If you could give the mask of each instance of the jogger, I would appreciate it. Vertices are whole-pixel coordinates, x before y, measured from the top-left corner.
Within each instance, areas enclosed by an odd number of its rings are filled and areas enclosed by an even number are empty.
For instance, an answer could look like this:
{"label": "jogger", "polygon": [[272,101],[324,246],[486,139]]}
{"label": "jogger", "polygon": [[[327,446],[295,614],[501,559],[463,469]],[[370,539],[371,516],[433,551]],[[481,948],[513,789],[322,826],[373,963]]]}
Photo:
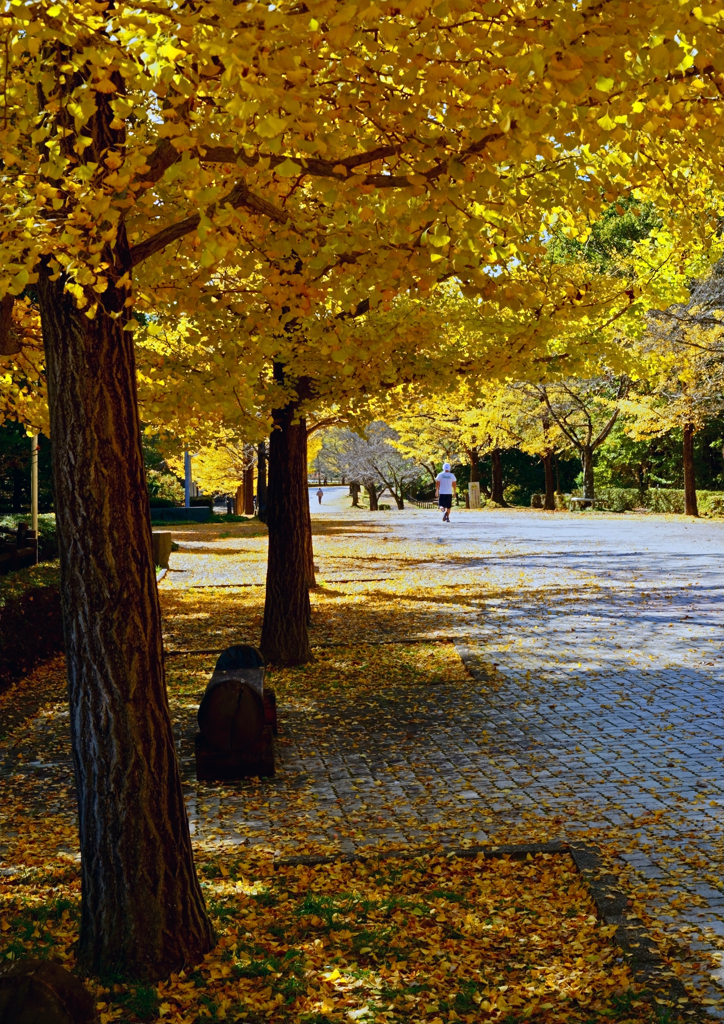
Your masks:
{"label": "jogger", "polygon": [[450,464],[446,462],[443,466],[443,471],[437,475],[435,482],[436,484],[436,495],[438,499],[440,509],[444,511],[443,522],[449,522],[452,505],[452,498],[457,489],[456,478],[452,472]]}

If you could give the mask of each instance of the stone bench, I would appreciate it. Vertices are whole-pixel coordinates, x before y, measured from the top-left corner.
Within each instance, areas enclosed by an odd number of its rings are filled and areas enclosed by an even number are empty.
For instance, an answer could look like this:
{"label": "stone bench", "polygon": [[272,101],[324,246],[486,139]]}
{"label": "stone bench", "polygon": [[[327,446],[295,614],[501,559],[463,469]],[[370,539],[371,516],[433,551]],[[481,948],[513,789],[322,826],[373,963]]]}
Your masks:
{"label": "stone bench", "polygon": [[275,771],[273,737],[277,731],[276,697],[273,690],[264,686],[264,661],[259,651],[250,645],[235,645],[225,650],[220,656],[199,707],[198,716],[199,731],[195,742],[196,772],[198,780],[226,780],[254,776],[273,776]]}

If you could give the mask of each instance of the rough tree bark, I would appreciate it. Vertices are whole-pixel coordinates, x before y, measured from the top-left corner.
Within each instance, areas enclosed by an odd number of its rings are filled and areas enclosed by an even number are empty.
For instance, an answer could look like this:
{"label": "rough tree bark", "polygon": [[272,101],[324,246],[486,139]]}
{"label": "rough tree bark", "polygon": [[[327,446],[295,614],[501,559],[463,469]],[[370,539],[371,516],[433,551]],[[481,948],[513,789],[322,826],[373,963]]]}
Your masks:
{"label": "rough tree bark", "polygon": [[[291,666],[309,662],[312,658],[308,635],[310,570],[311,526],[307,481],[307,435],[305,419],[298,418],[299,401],[293,401],[273,412],[274,429],[270,437],[269,450],[267,497],[267,521],[269,540],[265,603],[261,647],[265,658],[276,665]],[[283,367],[274,367],[278,378],[283,379]]]}
{"label": "rough tree bark", "polygon": [[555,479],[553,463],[553,454],[549,451],[540,456],[543,463],[545,479],[545,487],[544,510],[555,510]]}
{"label": "rough tree bark", "polygon": [[472,448],[468,450],[468,454],[470,463],[470,482],[480,482],[479,457],[479,453],[477,448]]}
{"label": "rough tree bark", "polygon": [[[127,975],[155,979],[200,960],[213,944],[212,931],[196,876],[166,694],[160,620],[138,413],[132,335],[122,329],[127,320],[126,292],[110,283],[95,318],[89,319],[64,290],[65,279],[53,280],[47,261],[39,268],[38,293],[47,366],[56,511],[60,547],[61,583],[72,744],[79,815],[82,893],[79,959],[82,969],[97,974],[120,970]],[[118,276],[123,273],[124,238],[121,233],[115,251],[105,257]]]}
{"label": "rough tree bark", "polygon": [[370,511],[378,511],[378,496],[376,487],[373,483],[369,485],[365,484],[365,489],[368,495],[370,507]]}
{"label": "rough tree bark", "polygon": [[352,497],[352,507],[359,507],[359,499],[360,487],[359,483],[355,482],[351,482],[349,486],[350,488],[350,494]]}
{"label": "rough tree bark", "polygon": [[698,517],[698,507],[696,489],[694,458],[694,442],[695,426],[691,422],[683,426],[683,465],[684,487],[685,514],[691,516]]}
{"label": "rough tree bark", "polygon": [[492,467],[491,478],[491,499],[498,504],[503,505],[507,504],[504,498],[503,491],[503,480],[501,454],[499,447],[491,449],[491,463]]}
{"label": "rough tree bark", "polygon": [[267,474],[266,467],[267,459],[265,442],[260,442],[257,447],[257,513],[259,518],[262,522],[266,522],[267,494]]}

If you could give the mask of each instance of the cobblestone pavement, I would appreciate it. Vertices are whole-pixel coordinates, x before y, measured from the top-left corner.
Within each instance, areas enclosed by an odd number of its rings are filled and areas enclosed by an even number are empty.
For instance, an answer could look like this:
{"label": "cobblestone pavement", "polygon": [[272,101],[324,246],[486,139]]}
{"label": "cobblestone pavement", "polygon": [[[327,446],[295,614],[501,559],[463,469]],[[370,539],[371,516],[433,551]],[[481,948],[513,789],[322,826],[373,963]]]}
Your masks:
{"label": "cobblestone pavement", "polygon": [[[356,604],[344,611],[350,630],[369,602],[398,609],[387,635],[400,641],[449,638],[469,672],[469,676],[449,645],[448,668],[416,688],[382,684],[355,700],[352,690],[281,705],[280,772],[270,783],[220,788],[194,783],[192,753],[195,709],[214,658],[170,660],[172,671],[189,673],[197,682],[175,709],[190,815],[197,842],[213,845],[254,841],[281,850],[300,837],[346,849],[380,843],[511,841],[584,835],[627,863],[633,878],[645,879],[647,905],[661,922],[695,930],[694,948],[724,936],[724,798],[721,629],[724,592],[724,524],[671,517],[455,511],[448,527],[435,512],[348,513],[339,500],[315,512],[315,525],[330,529],[316,544],[321,579],[370,579],[332,592],[353,594]],[[202,543],[207,554],[227,545],[222,571],[194,569],[194,546],[183,546],[171,565],[208,584],[248,579],[250,560],[262,557],[262,547],[220,538]],[[336,642],[344,669],[344,644],[354,636],[338,624],[318,633],[317,643]],[[160,589],[169,595],[187,586],[180,572],[169,574]],[[363,555],[345,554],[348,540],[361,539]],[[409,626],[399,631],[400,609],[409,609]],[[414,657],[414,648],[400,642],[401,657]],[[381,611],[375,638],[386,635]],[[349,675],[365,670],[349,661]]]}
{"label": "cobblestone pavement", "polygon": [[[371,537],[367,567],[317,543],[321,577],[377,573],[369,594],[395,596],[410,575],[425,581],[426,594],[400,596],[410,606],[427,604],[430,588],[442,596],[427,621],[418,614],[409,633],[416,638],[448,635],[478,685],[442,681],[424,693],[384,688],[361,706],[342,699],[313,702],[313,707],[285,709],[284,765],[267,808],[257,809],[252,817],[228,807],[230,826],[283,845],[284,788],[306,785],[317,801],[307,816],[310,838],[334,840],[344,848],[382,842],[421,842],[432,833],[441,839],[540,838],[583,833],[616,854],[649,883],[648,902],[659,918],[724,937],[722,687],[721,623],[724,591],[724,524],[670,517],[555,515],[521,512],[453,513],[453,524],[443,526],[435,512],[387,513],[383,535]],[[371,517],[334,507],[317,512],[317,522],[347,523],[349,532],[365,529]]]}

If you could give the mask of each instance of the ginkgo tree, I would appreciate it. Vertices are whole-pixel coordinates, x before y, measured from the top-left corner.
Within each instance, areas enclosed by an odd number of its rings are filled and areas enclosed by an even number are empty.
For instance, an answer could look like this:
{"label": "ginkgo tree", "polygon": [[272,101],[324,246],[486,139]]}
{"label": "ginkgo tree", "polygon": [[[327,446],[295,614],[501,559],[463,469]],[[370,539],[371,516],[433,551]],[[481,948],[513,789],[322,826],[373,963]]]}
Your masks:
{"label": "ginkgo tree", "polygon": [[[0,300],[4,326],[30,287],[41,316],[52,434],[74,760],[78,795],[83,891],[79,959],[83,968],[156,976],[201,957],[214,940],[195,874],[166,698],[160,627],[135,386],[134,310],[218,317],[217,354],[243,329],[259,359],[271,360],[275,400],[269,458],[269,564],[265,633],[267,648],[286,664],[308,658],[306,581],[304,560],[284,561],[307,511],[304,413],[330,378],[329,360],[341,379],[357,345],[354,322],[408,288],[427,293],[437,281],[453,279],[482,301],[535,310],[544,299],[534,274],[510,276],[510,267],[536,255],[554,220],[575,234],[604,200],[658,177],[687,217],[684,170],[696,160],[718,181],[722,130],[722,12],[694,1],[604,4],[414,0],[403,7],[331,0],[269,5],[221,0],[190,5],[98,0],[42,0],[2,5],[0,24],[3,36]],[[561,278],[556,306],[574,308],[581,290]],[[371,355],[368,389],[381,378]]]}
{"label": "ginkgo tree", "polygon": [[624,405],[626,434],[637,440],[663,435],[678,427],[682,433],[682,460],[685,515],[698,516],[694,459],[694,439],[697,432],[724,410],[724,335],[718,316],[711,317],[709,325],[694,322],[683,326],[678,322],[686,311],[680,308],[671,312],[671,321],[653,317],[649,330],[640,343],[646,355],[647,373],[641,387]]}

